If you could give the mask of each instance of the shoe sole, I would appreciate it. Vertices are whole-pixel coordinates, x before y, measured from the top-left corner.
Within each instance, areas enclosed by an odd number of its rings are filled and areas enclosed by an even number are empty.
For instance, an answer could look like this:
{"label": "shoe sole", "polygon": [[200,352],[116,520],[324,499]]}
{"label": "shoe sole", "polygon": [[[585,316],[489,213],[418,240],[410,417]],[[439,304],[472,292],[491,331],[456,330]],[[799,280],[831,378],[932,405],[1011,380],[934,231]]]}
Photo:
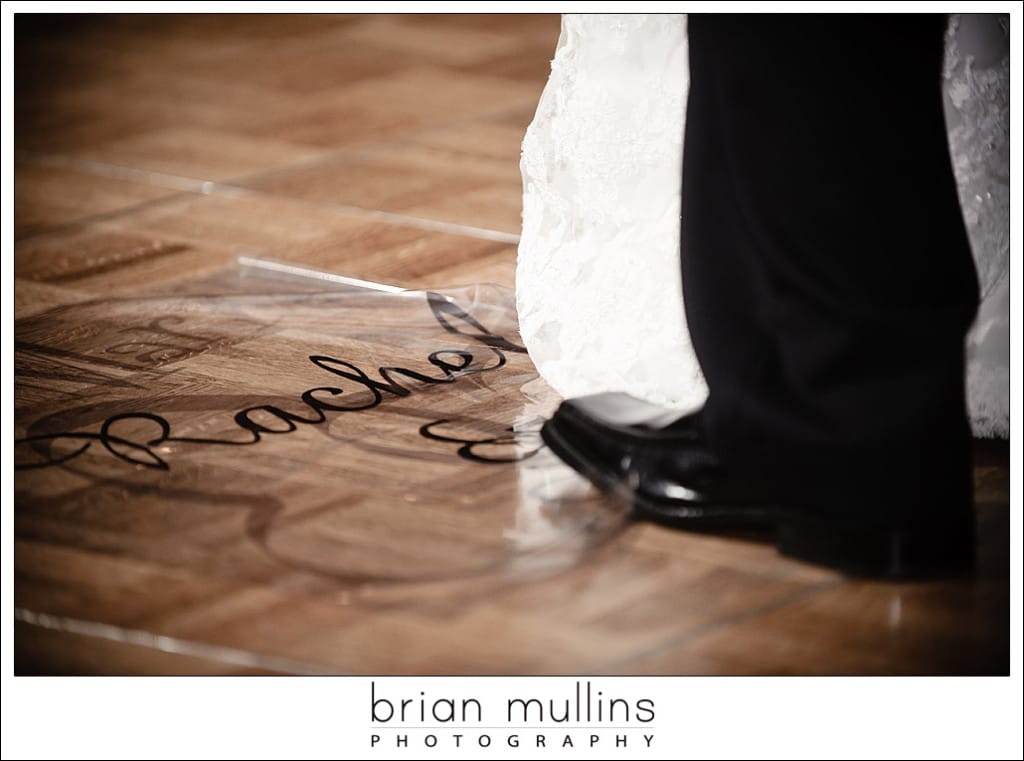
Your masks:
{"label": "shoe sole", "polygon": [[556,413],[541,429],[542,439],[556,455],[600,490],[632,503],[634,519],[648,521],[671,528],[699,533],[733,534],[754,531],[774,530],[774,543],[780,555],[831,568],[852,576],[901,580],[940,578],[969,574],[974,568],[974,519],[971,511],[911,529],[874,525],[827,516],[817,516],[778,507],[729,507],[653,499],[634,490],[624,480],[609,475],[607,471],[584,457],[560,431]]}

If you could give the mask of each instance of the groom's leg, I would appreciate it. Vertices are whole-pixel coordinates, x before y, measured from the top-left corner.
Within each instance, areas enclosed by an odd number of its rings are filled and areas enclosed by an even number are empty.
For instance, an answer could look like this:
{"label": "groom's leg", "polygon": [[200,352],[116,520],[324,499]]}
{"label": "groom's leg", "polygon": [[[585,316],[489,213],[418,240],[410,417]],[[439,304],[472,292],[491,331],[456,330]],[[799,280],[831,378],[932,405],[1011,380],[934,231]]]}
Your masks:
{"label": "groom's leg", "polygon": [[867,510],[923,510],[969,507],[971,498],[970,436],[964,407],[963,338],[977,307],[977,283],[948,154],[941,97],[944,18],[932,16],[788,16],[692,16],[689,20],[691,79],[684,156],[682,260],[687,313],[694,344],[711,391],[704,418],[710,442],[734,472],[758,482],[781,499],[846,513]]}

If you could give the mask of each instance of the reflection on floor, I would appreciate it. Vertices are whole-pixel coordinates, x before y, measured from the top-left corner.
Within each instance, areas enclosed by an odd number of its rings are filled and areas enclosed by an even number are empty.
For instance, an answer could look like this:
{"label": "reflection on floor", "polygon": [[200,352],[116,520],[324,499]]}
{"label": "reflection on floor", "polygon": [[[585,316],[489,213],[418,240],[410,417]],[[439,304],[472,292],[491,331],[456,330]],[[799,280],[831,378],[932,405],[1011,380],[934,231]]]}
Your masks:
{"label": "reflection on floor", "polygon": [[[592,497],[536,444],[535,423],[556,401],[519,350],[510,301],[520,204],[519,143],[546,76],[558,31],[557,17],[283,16],[21,17],[16,26],[16,417],[19,469],[16,474],[16,666],[18,673],[1007,673],[1009,664],[1009,458],[1006,443],[984,443],[977,456],[979,569],[970,580],[916,584],[863,582],[778,557],[770,546],[624,523],[619,505]],[[441,295],[397,295],[336,288],[312,298],[308,282],[252,277],[235,264],[239,255],[278,260]],[[449,289],[464,283],[495,283],[505,288]]]}

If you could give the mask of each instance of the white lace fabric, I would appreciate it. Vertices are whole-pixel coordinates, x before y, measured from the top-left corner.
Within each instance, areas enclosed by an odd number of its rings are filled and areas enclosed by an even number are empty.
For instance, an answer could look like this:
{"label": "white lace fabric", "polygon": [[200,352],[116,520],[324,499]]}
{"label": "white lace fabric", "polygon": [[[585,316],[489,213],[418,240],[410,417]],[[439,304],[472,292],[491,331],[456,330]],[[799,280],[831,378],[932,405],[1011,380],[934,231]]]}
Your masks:
{"label": "white lace fabric", "polygon": [[1006,16],[972,14],[952,17],[947,35],[944,73],[947,128],[960,199],[978,273],[982,302],[966,343],[968,403],[975,435],[1009,438],[1009,22]]}
{"label": "white lace fabric", "polygon": [[[541,375],[564,397],[618,389],[673,408],[696,408],[708,393],[686,329],[679,269],[680,192],[683,131],[688,74],[685,16],[675,15],[583,15],[565,14],[550,77],[524,139],[521,165],[524,185],[523,227],[517,267],[517,305],[523,339]],[[1009,357],[1008,140],[1008,22],[996,15],[951,18],[945,66],[948,129],[958,185],[981,283],[983,303],[968,340],[968,399],[975,435],[1008,436]]]}

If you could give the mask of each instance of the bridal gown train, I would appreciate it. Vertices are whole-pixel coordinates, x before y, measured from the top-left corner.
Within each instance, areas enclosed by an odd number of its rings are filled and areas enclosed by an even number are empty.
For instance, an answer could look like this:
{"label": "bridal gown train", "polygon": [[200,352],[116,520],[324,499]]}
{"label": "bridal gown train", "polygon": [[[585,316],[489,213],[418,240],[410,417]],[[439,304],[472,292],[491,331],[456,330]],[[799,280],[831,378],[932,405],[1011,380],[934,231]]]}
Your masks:
{"label": "bridal gown train", "polygon": [[[679,271],[680,186],[683,128],[688,80],[686,25],[684,16],[640,15],[565,15],[548,82],[524,139],[521,165],[524,184],[523,227],[517,267],[517,304],[523,339],[541,375],[565,398],[616,389],[675,408],[697,408],[708,393],[686,328]],[[1009,86],[1008,21],[1003,15],[952,16],[947,34],[944,88],[948,134],[961,203],[979,276],[982,301],[967,342],[968,406],[975,435],[1009,437]],[[909,188],[889,188],[879,177],[879,193],[913,193]]]}

